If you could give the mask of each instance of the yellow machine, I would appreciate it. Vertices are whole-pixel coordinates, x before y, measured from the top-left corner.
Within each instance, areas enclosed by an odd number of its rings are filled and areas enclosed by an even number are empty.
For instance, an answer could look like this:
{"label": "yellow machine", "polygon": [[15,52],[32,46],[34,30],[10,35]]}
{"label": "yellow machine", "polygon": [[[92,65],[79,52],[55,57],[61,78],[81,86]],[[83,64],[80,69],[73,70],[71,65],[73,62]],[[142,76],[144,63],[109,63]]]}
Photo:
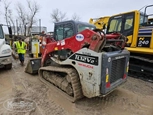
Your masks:
{"label": "yellow machine", "polygon": [[106,33],[108,34],[114,32],[119,32],[128,37],[127,46],[127,48],[130,52],[131,53],[130,60],[130,70],[131,72],[140,73],[142,73],[138,75],[144,75],[144,74],[148,76],[153,76],[153,68],[152,70],[153,62],[153,17],[152,19],[153,14],[148,14],[146,13],[148,8],[153,7],[153,5],[148,5],[150,6],[146,6],[144,12],[141,12],[137,10],[129,12],[118,14],[110,17],[108,22],[107,31]]}
{"label": "yellow machine", "polygon": [[104,16],[106,17],[94,18],[90,18],[89,22],[90,24],[94,24],[96,27],[96,28],[101,30],[105,28],[107,25],[108,21],[110,17],[108,16]]}
{"label": "yellow machine", "polygon": [[[127,48],[130,52],[131,53],[130,60],[130,66],[129,70],[133,73],[134,71],[134,74],[138,73],[142,73],[138,75],[149,76],[153,76],[153,68],[152,70],[153,64],[153,13],[151,14],[146,14],[148,13],[148,9],[153,8],[153,5],[149,5],[144,8],[145,9],[144,12],[141,12],[137,10],[124,13],[122,13],[115,15],[109,17],[107,21],[107,27],[106,34],[109,34],[113,32],[118,33],[118,32],[123,34],[123,35],[127,36],[128,40],[127,43]],[[98,20],[93,23],[97,28],[97,29],[102,29],[103,28],[103,24],[100,28],[98,24],[99,22],[102,23],[106,23],[104,22],[106,21],[102,22],[104,20],[100,20],[100,17],[99,20]]]}

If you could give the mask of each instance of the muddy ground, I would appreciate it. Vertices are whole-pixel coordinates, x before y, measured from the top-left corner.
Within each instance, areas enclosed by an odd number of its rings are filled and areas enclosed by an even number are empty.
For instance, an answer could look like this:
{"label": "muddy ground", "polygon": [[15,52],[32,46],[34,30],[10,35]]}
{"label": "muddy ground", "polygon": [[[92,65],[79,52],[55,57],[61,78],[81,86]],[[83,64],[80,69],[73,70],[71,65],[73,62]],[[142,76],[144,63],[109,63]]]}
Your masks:
{"label": "muddy ground", "polygon": [[[53,88],[48,87],[45,85],[39,80],[37,75],[33,76],[24,72],[25,65],[24,67],[20,66],[19,62],[18,60],[14,60],[13,64],[13,68],[10,70],[4,70],[0,69],[0,115],[153,115],[153,83],[146,82],[141,80],[129,77],[127,82],[111,93],[106,97],[104,98],[91,98],[93,99],[84,98],[79,101],[75,103],[72,103],[65,98],[58,92]],[[26,112],[16,112],[7,110],[4,106],[4,102],[9,99],[14,98],[18,98],[16,97],[26,98],[36,102],[36,107],[34,110]]]}

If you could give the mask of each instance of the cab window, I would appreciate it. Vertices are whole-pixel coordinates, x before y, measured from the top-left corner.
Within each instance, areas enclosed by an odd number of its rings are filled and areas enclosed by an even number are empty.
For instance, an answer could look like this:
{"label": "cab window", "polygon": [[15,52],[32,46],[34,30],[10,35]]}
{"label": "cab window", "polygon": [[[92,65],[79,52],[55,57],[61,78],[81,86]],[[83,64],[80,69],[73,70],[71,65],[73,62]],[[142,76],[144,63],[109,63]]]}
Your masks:
{"label": "cab window", "polygon": [[61,25],[57,25],[55,28],[55,40],[58,40],[56,41],[62,40],[66,38],[70,37],[74,35],[73,27],[72,24],[65,24]]}
{"label": "cab window", "polygon": [[122,17],[120,16],[118,17],[113,17],[115,18],[111,19],[110,24],[108,29],[108,33],[116,32],[120,32],[121,31],[122,21]]}
{"label": "cab window", "polygon": [[66,38],[70,37],[74,35],[74,32],[72,24],[68,24],[64,25],[64,38]]}
{"label": "cab window", "polygon": [[78,33],[86,29],[92,30],[96,28],[92,27],[94,26],[80,24],[78,26]]}
{"label": "cab window", "polygon": [[133,26],[133,16],[131,15],[129,16],[127,16],[125,20],[125,24],[124,29],[125,30],[131,29]]}
{"label": "cab window", "polygon": [[56,25],[55,32],[55,36],[56,34],[55,38],[57,41],[60,40],[64,39],[63,38],[63,25],[58,25],[57,27]]}

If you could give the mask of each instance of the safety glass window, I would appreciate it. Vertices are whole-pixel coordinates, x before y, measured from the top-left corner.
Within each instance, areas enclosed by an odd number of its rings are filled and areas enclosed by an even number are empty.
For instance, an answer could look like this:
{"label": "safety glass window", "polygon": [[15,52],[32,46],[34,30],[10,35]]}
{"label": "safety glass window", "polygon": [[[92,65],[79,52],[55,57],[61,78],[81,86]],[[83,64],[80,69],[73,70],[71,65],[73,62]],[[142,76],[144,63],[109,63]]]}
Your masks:
{"label": "safety glass window", "polygon": [[58,25],[60,26],[56,26],[55,33],[55,39],[58,41],[63,39],[64,38],[63,33],[64,30],[63,25]]}
{"label": "safety glass window", "polygon": [[145,16],[141,14],[140,17],[140,25],[144,23],[147,23],[148,19],[148,16]]}
{"label": "safety glass window", "polygon": [[64,27],[64,38],[68,38],[74,35],[74,32],[72,24],[65,24]]}
{"label": "safety glass window", "polygon": [[93,26],[80,24],[78,26],[78,33],[82,31],[87,29],[91,30],[95,29]]}
{"label": "safety glass window", "polygon": [[108,33],[116,32],[120,32],[121,30],[122,23],[120,22],[122,22],[122,18],[120,17],[115,17],[110,21],[109,30],[108,28]]}
{"label": "safety glass window", "polygon": [[125,22],[124,30],[127,30],[132,28],[133,26],[133,16],[127,16]]}

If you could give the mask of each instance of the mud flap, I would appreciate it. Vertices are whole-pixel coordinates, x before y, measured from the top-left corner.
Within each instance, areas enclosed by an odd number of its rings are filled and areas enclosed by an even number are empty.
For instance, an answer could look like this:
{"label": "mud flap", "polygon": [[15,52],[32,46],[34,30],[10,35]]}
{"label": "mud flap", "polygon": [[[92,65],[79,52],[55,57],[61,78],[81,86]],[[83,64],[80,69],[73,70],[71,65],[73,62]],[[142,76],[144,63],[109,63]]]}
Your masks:
{"label": "mud flap", "polygon": [[29,59],[25,69],[25,72],[31,74],[38,74],[38,71],[41,66],[41,58],[32,58],[30,59]]}

